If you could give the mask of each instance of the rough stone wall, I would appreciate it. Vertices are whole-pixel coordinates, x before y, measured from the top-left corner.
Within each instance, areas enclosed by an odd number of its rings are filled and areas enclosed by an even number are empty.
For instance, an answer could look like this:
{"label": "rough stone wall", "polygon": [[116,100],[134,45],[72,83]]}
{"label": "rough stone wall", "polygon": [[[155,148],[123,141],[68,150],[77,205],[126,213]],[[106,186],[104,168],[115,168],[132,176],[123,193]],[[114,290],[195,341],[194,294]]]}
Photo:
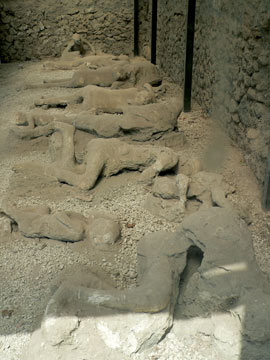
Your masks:
{"label": "rough stone wall", "polygon": [[[206,112],[223,124],[237,144],[246,150],[246,159],[253,169],[258,180],[262,183],[264,179],[266,160],[270,138],[270,0],[240,0],[236,2],[232,0],[197,0],[195,41],[194,50],[193,98],[197,100]],[[159,0],[158,19],[157,62],[176,82],[183,86],[184,74],[187,0]],[[151,1],[149,0],[148,18],[144,13],[144,17],[148,22],[148,28],[151,29]],[[150,31],[147,35],[150,41]]]}
{"label": "rough stone wall", "polygon": [[230,135],[238,145],[246,150],[246,159],[253,169],[258,180],[263,183],[265,172],[266,160],[270,138],[270,91],[269,87],[270,65],[270,0],[238,0],[237,4],[232,0],[198,0],[197,23],[195,43],[195,52],[193,92],[194,96],[208,113],[218,120],[227,128]]}
{"label": "rough stone wall", "polygon": [[133,0],[64,0],[60,1],[50,0],[46,0],[46,2],[33,0],[0,0],[0,52],[2,61],[26,60],[48,56],[59,56],[65,45],[70,39],[73,33],[77,32],[81,34],[97,48],[106,52],[111,51],[116,54],[124,53],[131,54],[133,49]]}
{"label": "rough stone wall", "polygon": [[208,9],[209,4],[200,0],[197,0],[195,28],[194,48],[193,71],[193,81],[192,96],[203,108],[206,113],[210,114],[212,109],[214,90],[215,79],[216,77],[215,66],[216,44],[213,45],[215,34],[213,30],[214,20],[214,15]]}
{"label": "rough stone wall", "polygon": [[175,81],[182,84],[184,79],[184,69],[186,26],[186,1],[172,0],[160,0],[158,3],[158,31],[157,54],[157,64],[168,73],[169,76]]}
{"label": "rough stone wall", "polygon": [[144,47],[147,46],[149,50],[151,35],[151,26],[150,9],[151,5],[149,1],[147,0],[139,0],[139,51],[140,55],[144,55]]}
{"label": "rough stone wall", "polygon": [[[186,2],[182,0],[158,0],[158,18],[157,41],[157,65],[161,67],[173,80],[182,85],[184,78],[185,35],[186,23]],[[151,46],[151,32],[152,10],[152,1],[148,0],[139,0],[139,15],[140,19],[139,40],[139,44],[140,54],[144,54],[144,45]]]}

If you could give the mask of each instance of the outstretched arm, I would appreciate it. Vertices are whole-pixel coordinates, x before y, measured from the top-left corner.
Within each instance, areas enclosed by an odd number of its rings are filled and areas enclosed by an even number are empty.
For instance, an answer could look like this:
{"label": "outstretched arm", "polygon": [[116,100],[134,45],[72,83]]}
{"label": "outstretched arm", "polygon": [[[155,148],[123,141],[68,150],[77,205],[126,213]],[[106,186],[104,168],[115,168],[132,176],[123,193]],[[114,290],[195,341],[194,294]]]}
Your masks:
{"label": "outstretched arm", "polygon": [[95,55],[96,53],[96,51],[93,45],[85,39],[82,39],[82,43],[87,45],[89,48],[92,54]]}
{"label": "outstretched arm", "polygon": [[33,128],[23,127],[15,126],[11,128],[10,132],[14,134],[16,136],[21,139],[31,139],[38,138],[38,137],[51,135],[54,131],[53,126],[50,124],[48,124],[44,126],[40,126]]}
{"label": "outstretched arm", "polygon": [[28,89],[45,88],[60,87],[64,87],[68,88],[69,87],[73,87],[72,84],[71,78],[68,79],[57,80],[53,80],[45,81],[43,83],[35,84],[26,84],[24,88],[24,89]]}
{"label": "outstretched arm", "polygon": [[141,173],[140,177],[140,181],[145,182],[151,184],[154,178],[160,174],[161,172],[169,170],[175,167],[178,163],[179,159],[176,153],[174,153],[171,149],[167,148],[163,147],[165,148],[157,149],[157,153],[155,154],[156,158],[156,160],[151,166],[147,168]]}
{"label": "outstretched arm", "polygon": [[75,44],[74,40],[70,40],[67,45],[64,49],[61,55],[61,58],[64,59],[74,58],[80,56],[80,51],[73,51],[72,49]]}
{"label": "outstretched arm", "polygon": [[59,107],[65,107],[70,104],[78,104],[83,102],[83,97],[81,93],[79,91],[76,95],[72,95],[64,97],[54,97],[42,98],[39,100],[35,101],[35,106]]}
{"label": "outstretched arm", "polygon": [[80,59],[77,59],[72,61],[64,60],[49,61],[44,63],[43,65],[44,69],[51,70],[71,70],[80,66],[84,64],[84,60]]}
{"label": "outstretched arm", "polygon": [[27,113],[18,112],[16,115],[16,125],[11,128],[10,132],[19,138],[24,139],[31,139],[36,138],[42,136],[47,136],[53,133],[53,125],[51,124],[55,117],[52,115],[37,113],[31,113],[27,114]]}
{"label": "outstretched arm", "polygon": [[60,122],[72,125],[75,125],[78,117],[76,116],[67,116],[60,114],[49,114],[42,112],[32,112],[28,114],[20,112],[16,114],[16,126],[13,126],[10,131],[18,137],[22,139],[31,139],[43,136],[47,136],[52,134],[55,130],[55,124]]}

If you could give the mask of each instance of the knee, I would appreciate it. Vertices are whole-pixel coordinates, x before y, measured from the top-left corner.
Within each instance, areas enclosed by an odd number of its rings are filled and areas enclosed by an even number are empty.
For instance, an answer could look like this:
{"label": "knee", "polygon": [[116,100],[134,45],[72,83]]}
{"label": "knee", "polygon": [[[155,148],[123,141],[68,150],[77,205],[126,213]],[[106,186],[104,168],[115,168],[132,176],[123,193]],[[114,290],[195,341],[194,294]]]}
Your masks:
{"label": "knee", "polygon": [[177,154],[172,151],[173,150],[168,149],[164,149],[157,155],[156,160],[156,164],[160,170],[164,170],[172,168],[176,165],[177,165],[179,159]]}
{"label": "knee", "polygon": [[87,146],[87,150],[92,151],[93,149],[96,153],[97,152],[104,149],[107,143],[106,144],[106,139],[102,139],[98,138],[96,139],[92,139],[92,140],[88,142]]}

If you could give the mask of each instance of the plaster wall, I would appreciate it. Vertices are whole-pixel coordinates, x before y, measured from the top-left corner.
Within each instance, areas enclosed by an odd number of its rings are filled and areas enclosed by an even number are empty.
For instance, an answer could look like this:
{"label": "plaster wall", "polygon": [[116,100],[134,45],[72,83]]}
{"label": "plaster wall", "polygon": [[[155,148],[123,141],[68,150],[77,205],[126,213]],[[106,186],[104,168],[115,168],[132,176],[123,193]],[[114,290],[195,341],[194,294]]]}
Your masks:
{"label": "plaster wall", "polygon": [[233,0],[209,0],[205,1],[199,0],[197,10],[197,23],[195,42],[195,53],[193,95],[208,113],[223,124],[227,129],[232,139],[245,150],[246,161],[251,165],[259,182],[263,183],[270,139],[270,91],[269,87],[270,73],[270,4],[268,0],[253,1],[249,0],[237,0],[237,7]]}
{"label": "plaster wall", "polygon": [[31,0],[0,0],[0,52],[2,61],[27,60],[49,56],[59,56],[65,45],[70,39],[73,33],[77,32],[81,34],[97,48],[106,52],[111,51],[116,54],[124,53],[131,54],[133,49],[133,0],[80,0],[76,1],[68,0],[62,0],[58,1],[52,0],[41,1]]}

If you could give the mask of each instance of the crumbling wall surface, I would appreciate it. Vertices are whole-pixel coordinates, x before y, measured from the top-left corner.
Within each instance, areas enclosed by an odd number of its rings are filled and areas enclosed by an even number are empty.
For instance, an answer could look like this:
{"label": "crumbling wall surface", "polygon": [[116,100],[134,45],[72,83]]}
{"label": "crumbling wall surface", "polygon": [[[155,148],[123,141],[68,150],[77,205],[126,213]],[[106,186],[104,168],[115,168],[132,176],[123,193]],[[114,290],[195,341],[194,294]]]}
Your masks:
{"label": "crumbling wall surface", "polygon": [[175,81],[181,85],[183,84],[184,76],[185,50],[186,24],[186,16],[187,2],[182,0],[160,0],[158,3],[158,24],[157,47],[157,64]]}
{"label": "crumbling wall surface", "polygon": [[258,180],[262,183],[264,178],[266,161],[270,139],[270,90],[269,86],[270,74],[270,0],[238,0],[237,4],[231,0],[198,0],[196,19],[195,54],[194,64],[193,91],[194,96],[208,113],[221,122],[227,128],[230,135],[240,146],[246,150],[246,159],[253,169]]}
{"label": "crumbling wall surface", "polygon": [[[193,87],[192,96],[203,108],[206,113],[211,113],[212,107],[213,95],[214,91],[213,90],[216,76],[215,69],[215,57],[216,53],[213,47],[220,44],[214,44],[216,33],[219,28],[215,30],[214,25],[216,21],[214,12],[209,10],[209,3],[199,0],[197,0],[195,23],[194,50],[193,67]],[[223,52],[226,52],[225,48]]]}
{"label": "crumbling wall surface", "polygon": [[97,48],[107,52],[112,52],[116,54],[131,54],[133,47],[133,0],[79,0],[75,1],[71,0],[61,0],[63,1],[48,0],[39,2],[35,0],[0,0],[0,52],[2,61],[26,60],[48,56],[59,56],[65,45],[70,39],[73,33],[77,32],[81,34]]}
{"label": "crumbling wall surface", "polygon": [[150,44],[151,34],[151,26],[150,9],[151,5],[149,0],[138,0],[139,8],[139,51],[140,55],[146,55],[150,56],[150,51],[149,54],[145,54],[145,46],[146,48],[147,46],[149,51]]}
{"label": "crumbling wall surface", "polygon": [[[158,0],[157,39],[157,57],[156,55],[157,65],[159,66],[176,82],[181,85],[184,80],[185,39],[186,35],[186,16],[187,2],[183,0]],[[151,45],[152,19],[152,0],[139,0],[139,27],[139,44],[140,54],[143,54],[144,46],[147,45],[150,49]]]}

